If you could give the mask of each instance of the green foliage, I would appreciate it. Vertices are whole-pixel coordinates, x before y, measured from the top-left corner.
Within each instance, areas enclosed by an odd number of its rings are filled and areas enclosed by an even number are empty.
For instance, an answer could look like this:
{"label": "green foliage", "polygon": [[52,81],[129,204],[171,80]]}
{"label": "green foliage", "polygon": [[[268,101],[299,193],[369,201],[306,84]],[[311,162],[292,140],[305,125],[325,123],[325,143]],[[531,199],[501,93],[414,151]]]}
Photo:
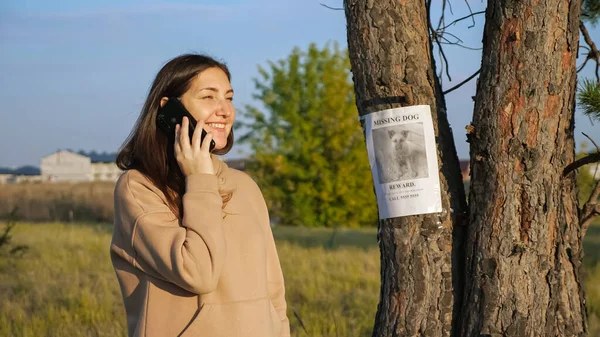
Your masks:
{"label": "green foliage", "polygon": [[597,81],[588,79],[584,79],[578,90],[578,106],[582,109],[584,114],[599,121],[600,121],[600,83]]}
{"label": "green foliage", "polygon": [[259,66],[259,78],[255,80],[256,98],[263,107],[247,106],[242,114],[243,118],[237,127],[247,131],[239,140],[250,144],[255,157],[245,167],[261,187],[272,217],[290,225],[301,226],[354,227],[375,225],[377,220],[376,204],[363,134],[357,116],[353,87],[350,77],[350,66],[347,51],[339,50],[338,46],[318,48],[312,43],[306,52],[296,48],[286,59],[268,63],[268,69]]}
{"label": "green foliage", "polygon": [[582,19],[595,25],[600,17],[600,0],[583,0],[582,5]]}
{"label": "green foliage", "polygon": [[24,254],[27,250],[29,248],[25,245],[15,245],[11,243],[13,238],[11,233],[14,229],[17,223],[18,213],[18,209],[16,206],[8,215],[4,216],[7,220],[4,230],[0,234],[0,254],[4,253],[5,250],[8,250],[11,255]]}

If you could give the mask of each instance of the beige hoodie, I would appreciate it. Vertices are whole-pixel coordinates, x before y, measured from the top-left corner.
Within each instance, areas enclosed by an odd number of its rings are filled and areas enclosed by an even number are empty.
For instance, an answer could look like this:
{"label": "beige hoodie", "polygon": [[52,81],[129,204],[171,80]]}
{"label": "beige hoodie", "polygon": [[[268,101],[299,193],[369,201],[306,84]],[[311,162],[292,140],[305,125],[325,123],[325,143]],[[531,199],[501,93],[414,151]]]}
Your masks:
{"label": "beige hoodie", "polygon": [[[248,175],[228,167],[214,156],[215,173],[190,176],[186,181],[186,191],[183,197],[184,216],[181,224],[168,207],[163,193],[138,171],[129,169],[120,177],[115,188],[115,216],[114,231],[110,249],[111,259],[122,291],[127,319],[129,336],[236,337],[269,337],[290,336],[289,323],[286,313],[284,281],[270,225],[267,208],[259,188]],[[233,192],[232,198],[223,210],[219,189]]]}

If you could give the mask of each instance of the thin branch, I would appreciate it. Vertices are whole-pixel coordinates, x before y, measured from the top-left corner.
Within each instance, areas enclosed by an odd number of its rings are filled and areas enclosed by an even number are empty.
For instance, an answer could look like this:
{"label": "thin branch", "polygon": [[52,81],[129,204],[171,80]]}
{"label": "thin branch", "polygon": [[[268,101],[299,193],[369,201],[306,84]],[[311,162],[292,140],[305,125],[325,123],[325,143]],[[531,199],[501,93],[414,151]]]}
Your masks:
{"label": "thin branch", "polygon": [[443,22],[444,24],[445,16],[445,10],[447,2],[447,0],[443,0],[442,3],[441,15],[440,16],[437,29],[435,30],[436,32],[440,31],[440,27],[441,29]]}
{"label": "thin branch", "polygon": [[591,142],[596,148],[597,152],[600,152],[600,148],[595,142],[592,138],[585,133],[582,132],[583,135],[588,138]]}
{"label": "thin branch", "polygon": [[597,203],[598,199],[600,196],[600,181],[598,181],[593,191],[588,199],[588,200],[586,203],[586,205],[595,204]]}
{"label": "thin branch", "polygon": [[461,43],[463,42],[460,38],[453,34],[444,31],[442,34],[437,34],[444,39],[449,42],[452,42],[449,39],[445,38],[444,34],[445,35],[450,35],[450,36],[455,38],[457,42],[455,43]]}
{"label": "thin branch", "polygon": [[589,226],[595,217],[600,216],[600,204],[598,203],[598,199],[600,196],[600,180],[598,180],[587,202],[583,206],[580,211],[580,224],[582,232],[582,237],[584,237]]}
{"label": "thin branch", "polygon": [[[580,223],[582,238],[585,237],[587,230],[594,219],[596,217],[600,214],[600,205],[596,204],[593,208],[587,210],[586,214],[582,214],[581,218]],[[596,186],[596,187],[600,187],[600,181],[599,181]]]}
{"label": "thin branch", "polygon": [[[585,133],[582,132],[583,135],[588,138],[591,142],[596,148],[597,152],[600,152],[600,148],[595,142],[592,138]],[[596,165],[593,176],[595,178],[597,175],[598,170],[600,167],[600,165]]]}
{"label": "thin branch", "polygon": [[[471,14],[461,18],[455,20],[446,26],[441,29],[444,30],[449,27],[463,20],[470,18],[472,18],[477,15],[483,14],[486,12],[484,11],[478,11],[480,12],[471,13]],[[473,18],[473,25],[467,27],[470,28],[474,27],[475,22]]]}
{"label": "thin branch", "polygon": [[600,162],[600,152],[598,153],[590,154],[577,160],[566,167],[563,172],[563,176],[567,175],[571,172],[583,166],[591,163]]}
{"label": "thin branch", "polygon": [[[468,1],[469,0],[464,0],[468,8],[470,13],[473,13],[472,9]],[[468,27],[469,29],[475,26],[475,23],[474,19],[472,19],[473,23],[472,25]]]}
{"label": "thin branch", "polygon": [[476,50],[482,50],[482,48],[475,48],[463,45],[459,43],[445,42],[441,42],[442,44],[449,45],[453,45],[462,48],[470,50],[478,51]]}
{"label": "thin branch", "polygon": [[344,10],[344,8],[333,7],[326,5],[322,3],[319,4],[326,8],[333,10]]}
{"label": "thin branch", "polygon": [[584,62],[576,71],[578,73],[583,70],[585,66],[587,63],[591,58],[587,57],[586,58]]}
{"label": "thin branch", "polygon": [[464,80],[460,83],[453,87],[445,91],[443,91],[444,96],[445,95],[457,89],[465,84],[478,75],[481,71],[481,69],[480,69],[475,72],[475,73]]}
{"label": "thin branch", "polygon": [[[587,44],[589,46],[590,50],[587,55],[586,60],[584,64],[585,65],[589,59],[593,59],[596,63],[596,67],[595,72],[596,78],[600,83],[600,53],[594,42],[590,36],[588,31],[583,21],[579,21],[579,27],[581,32],[584,38],[584,40]],[[583,69],[583,66],[579,69]]]}
{"label": "thin branch", "polygon": [[450,82],[452,80],[449,73],[449,68],[448,61],[442,47],[440,42],[438,38],[436,38],[436,42],[438,45],[439,50],[442,57],[444,61],[446,66],[445,67],[446,74]]}
{"label": "thin branch", "polygon": [[[443,51],[443,49],[439,40],[438,34],[431,24],[431,20],[428,20],[429,29],[431,37],[432,40],[437,44],[439,51],[440,57],[444,62],[441,66],[440,73],[438,76],[440,78],[440,82],[442,79],[442,75],[444,71],[444,68],[445,68],[446,72],[449,79],[451,82],[451,78],[449,74],[448,67],[449,69],[448,62],[448,61]],[[444,65],[445,62],[446,68]]]}

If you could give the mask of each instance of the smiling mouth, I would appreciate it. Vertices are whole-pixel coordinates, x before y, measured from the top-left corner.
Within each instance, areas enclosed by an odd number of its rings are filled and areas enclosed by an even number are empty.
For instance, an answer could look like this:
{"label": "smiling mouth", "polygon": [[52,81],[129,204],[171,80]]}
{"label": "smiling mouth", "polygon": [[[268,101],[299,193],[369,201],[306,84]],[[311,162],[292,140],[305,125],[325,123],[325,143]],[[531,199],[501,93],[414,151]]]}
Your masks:
{"label": "smiling mouth", "polygon": [[218,130],[224,130],[226,124],[220,123],[208,123],[205,125],[207,125],[213,129]]}

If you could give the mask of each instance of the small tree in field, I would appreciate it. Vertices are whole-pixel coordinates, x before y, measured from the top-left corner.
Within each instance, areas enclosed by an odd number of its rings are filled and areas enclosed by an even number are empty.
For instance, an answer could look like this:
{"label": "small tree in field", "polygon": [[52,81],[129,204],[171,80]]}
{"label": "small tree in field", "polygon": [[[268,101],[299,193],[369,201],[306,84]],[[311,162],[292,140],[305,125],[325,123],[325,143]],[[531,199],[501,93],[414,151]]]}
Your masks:
{"label": "small tree in field", "polygon": [[306,51],[294,49],[287,59],[270,62],[267,69],[259,68],[260,77],[255,80],[256,92],[255,98],[262,102],[262,107],[248,105],[243,113],[244,119],[239,125],[247,131],[241,138],[242,142],[249,143],[254,153],[252,160],[247,165],[248,171],[262,188],[272,216],[289,225],[343,227],[374,226],[377,218],[375,198],[372,192],[372,180],[360,125],[356,121],[355,100],[349,73],[349,62],[347,52],[334,45],[320,49],[312,43]]}

